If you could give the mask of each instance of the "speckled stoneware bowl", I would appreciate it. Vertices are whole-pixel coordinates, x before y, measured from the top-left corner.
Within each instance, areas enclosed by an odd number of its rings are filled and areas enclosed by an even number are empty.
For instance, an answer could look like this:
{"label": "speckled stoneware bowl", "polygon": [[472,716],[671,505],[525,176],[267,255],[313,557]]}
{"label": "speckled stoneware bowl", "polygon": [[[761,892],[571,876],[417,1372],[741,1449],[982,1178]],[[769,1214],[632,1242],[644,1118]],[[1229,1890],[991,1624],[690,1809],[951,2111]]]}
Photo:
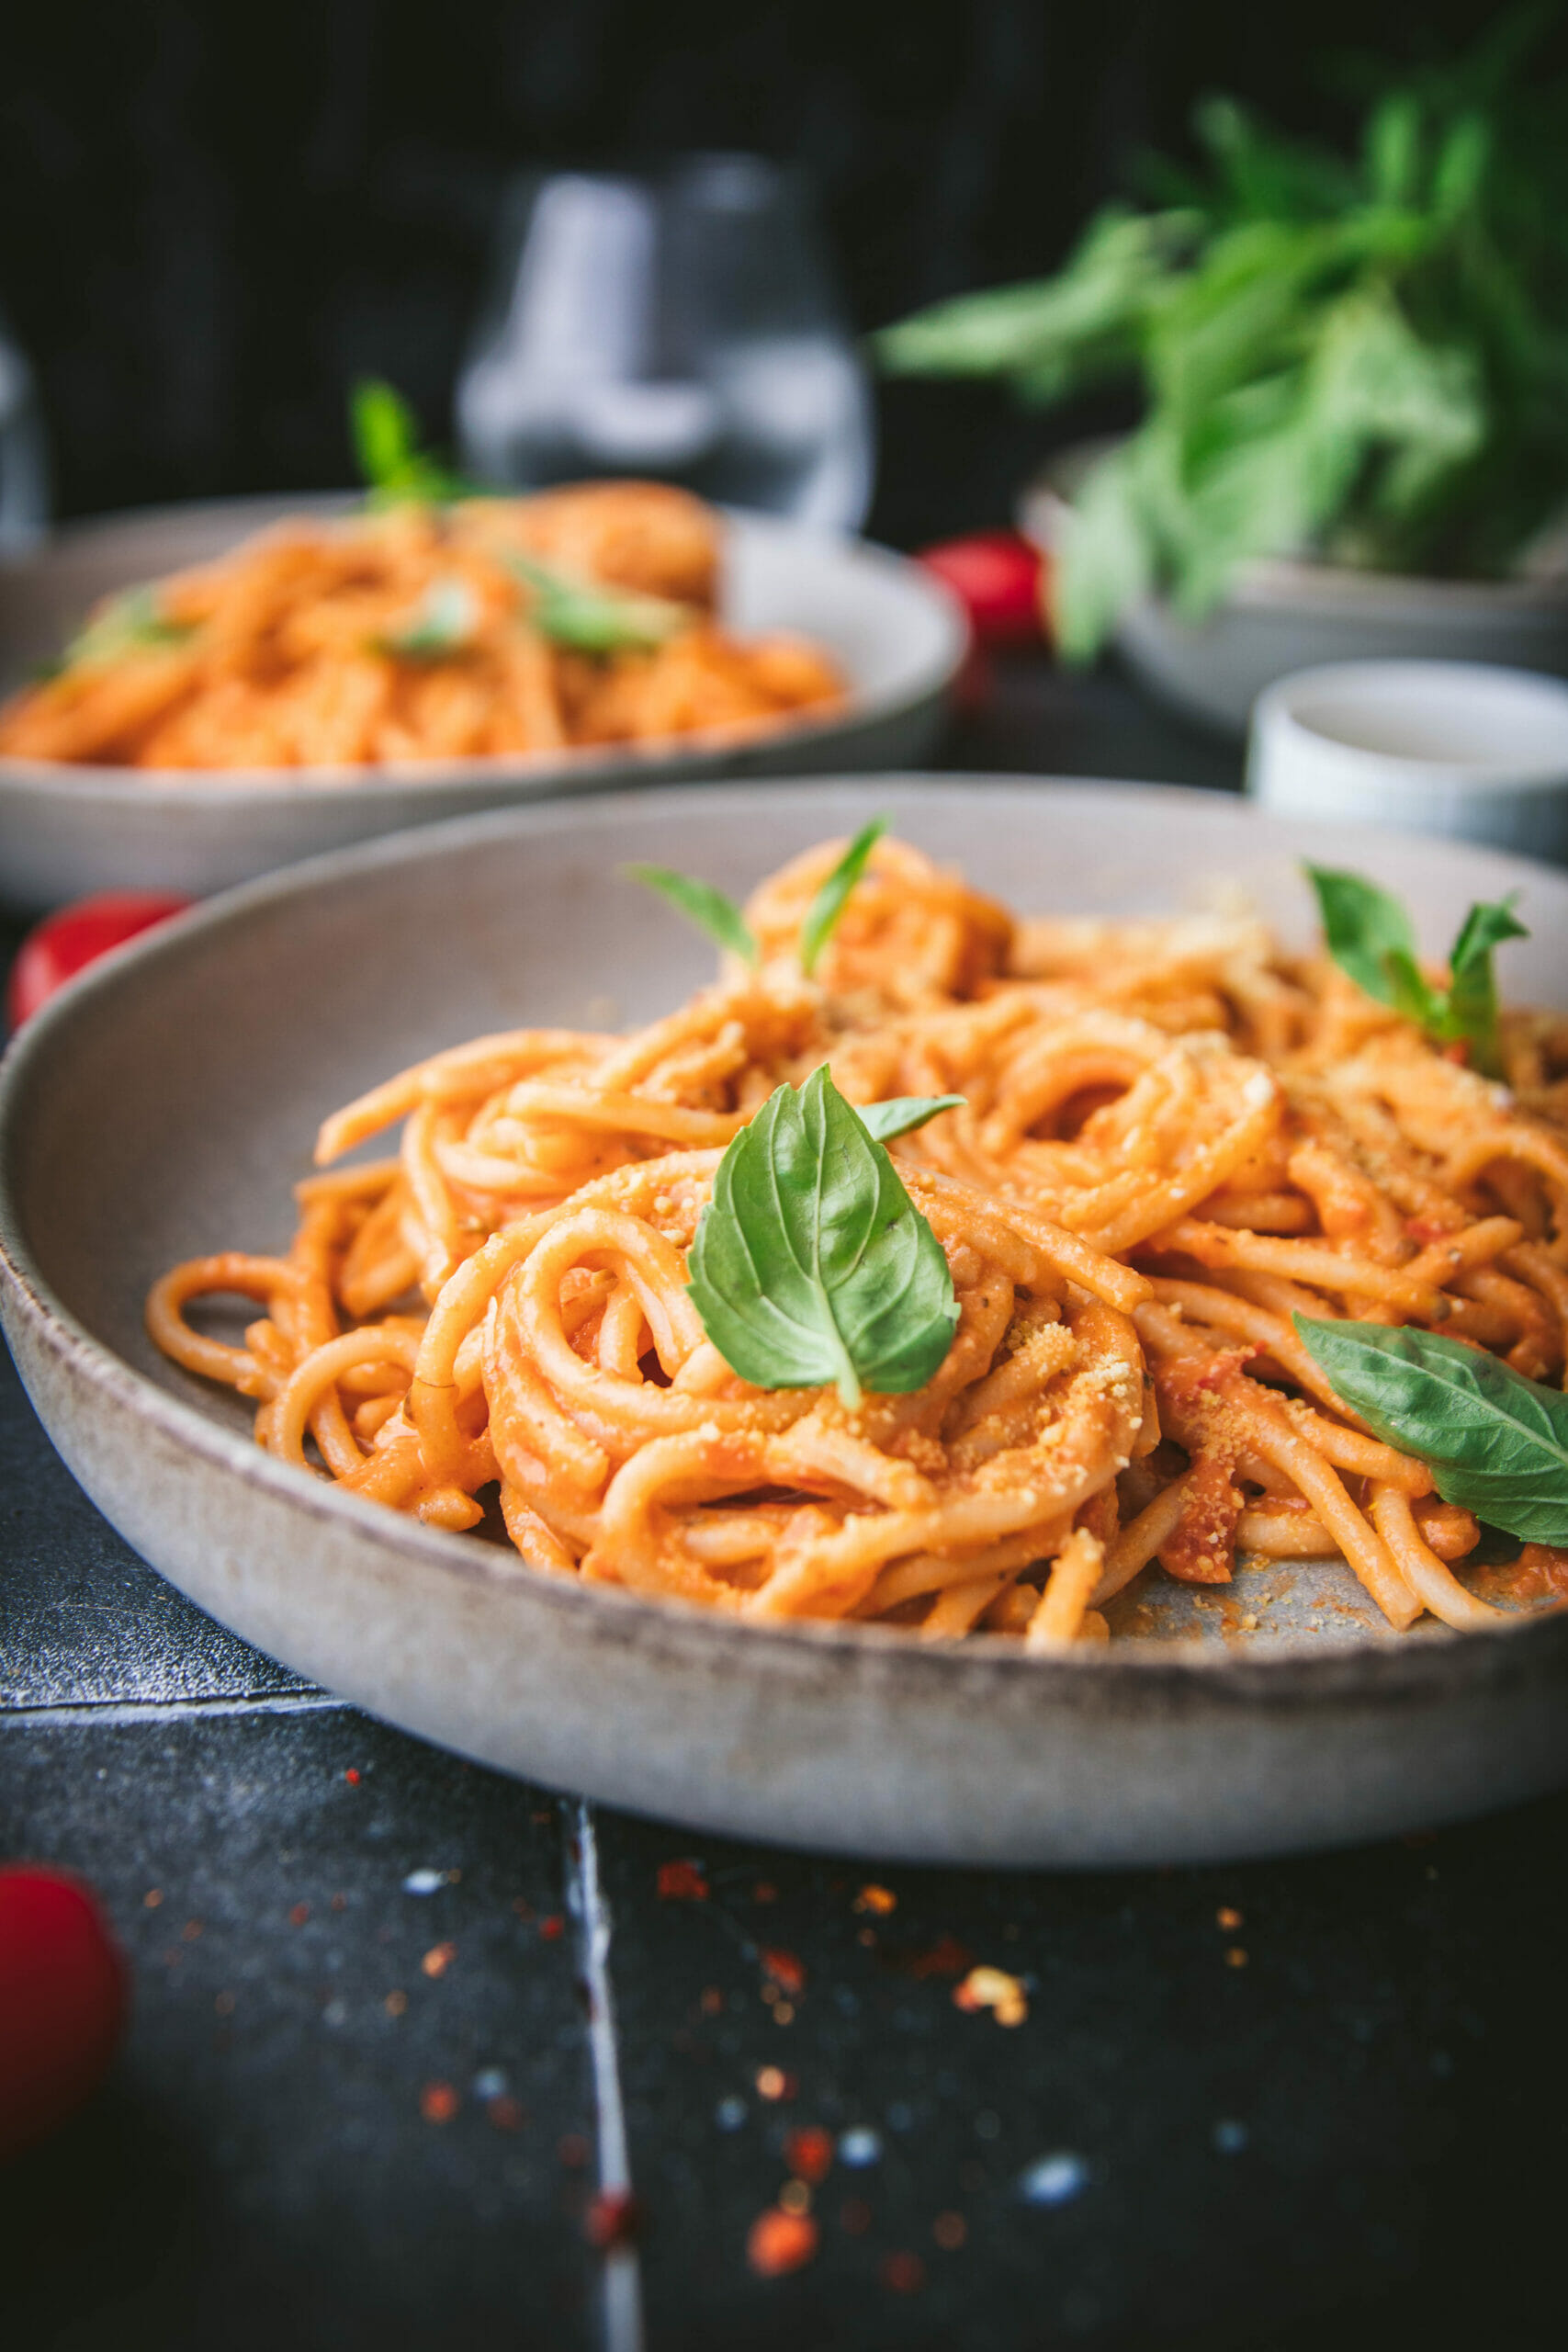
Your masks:
{"label": "speckled stoneware bowl", "polygon": [[[827,645],[850,684],[845,706],[728,743],[717,737],[519,757],[431,761],[393,769],[336,768],[171,775],[0,757],[0,903],[31,910],[105,888],[147,888],[203,895],[300,859],[402,827],[531,799],[636,784],[898,767],[920,761],[935,742],[966,642],[966,624],[952,594],[920,566],[868,543],[761,515],[728,517],[721,601],[726,621],[741,633],[791,630]],[[8,692],[59,650],[99,596],[221,554],[253,532],[292,513],[339,513],[353,502],[341,498],[200,503],[69,526],[41,550],[0,567],[0,692]]]}
{"label": "speckled stoneware bowl", "polygon": [[[379,842],[244,888],[122,953],[63,993],[13,1046],[0,1086],[0,1209],[6,1324],[27,1385],[71,1469],[131,1544],[204,1607],[265,1649],[391,1722],[492,1764],[701,1827],[870,1854],[971,1862],[1111,1864],[1254,1855],[1367,1838],[1487,1809],[1568,1777],[1568,1614],[1476,1635],[1380,1634],[1346,1569],[1247,1569],[1226,1594],[1186,1597],[1143,1638],[1040,1661],[995,1638],[935,1647],[880,1627],[766,1629],[533,1573],[509,1554],[347,1499],[254,1449],[243,1408],[161,1361],[141,1329],[145,1287],[170,1261],[222,1246],[276,1249],[292,1228],[289,1192],[323,1113],[414,1057],[480,1031],[523,1023],[638,1022],[670,1006],[711,969],[709,950],[656,899],[615,878],[620,861],[645,856],[702,873],[735,893],[806,844],[887,808],[903,834],[1021,908],[1144,913],[1197,906],[1240,888],[1296,937],[1310,921],[1296,859],[1342,854],[1342,840],[1211,796],[1100,785],[886,779],[621,796],[491,815]],[[1520,888],[1532,938],[1507,951],[1510,989],[1543,1001],[1568,1001],[1568,878],[1477,848],[1359,831],[1355,861],[1410,899],[1428,946],[1448,940],[1471,897]]]}

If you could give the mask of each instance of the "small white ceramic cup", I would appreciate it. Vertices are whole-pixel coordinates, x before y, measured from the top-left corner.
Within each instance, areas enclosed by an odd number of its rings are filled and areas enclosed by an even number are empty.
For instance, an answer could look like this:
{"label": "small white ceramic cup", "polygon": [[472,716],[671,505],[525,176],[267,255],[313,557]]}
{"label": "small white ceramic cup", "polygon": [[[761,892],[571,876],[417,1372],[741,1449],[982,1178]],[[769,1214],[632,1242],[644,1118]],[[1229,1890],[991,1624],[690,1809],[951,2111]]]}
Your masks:
{"label": "small white ceramic cup", "polygon": [[1568,860],[1568,683],[1531,672],[1471,662],[1368,661],[1305,670],[1280,678],[1259,695],[1252,713],[1247,779],[1247,793],[1276,813],[1462,836],[1548,859]]}

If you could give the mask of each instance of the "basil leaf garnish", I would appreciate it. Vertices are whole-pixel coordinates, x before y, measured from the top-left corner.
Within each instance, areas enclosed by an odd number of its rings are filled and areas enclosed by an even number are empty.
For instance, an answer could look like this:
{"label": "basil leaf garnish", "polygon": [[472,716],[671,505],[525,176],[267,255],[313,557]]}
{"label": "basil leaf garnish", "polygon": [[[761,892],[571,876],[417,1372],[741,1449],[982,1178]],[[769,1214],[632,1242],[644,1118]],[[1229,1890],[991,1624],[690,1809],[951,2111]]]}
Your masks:
{"label": "basil leaf garnish", "polygon": [[184,642],[195,632],[191,625],[172,620],[164,614],[154,587],[141,584],[116,595],[104,605],[65,647],[61,668],[112,662],[136,650]]}
{"label": "basil leaf garnish", "polygon": [[473,486],[419,447],[418,422],[411,406],[391,384],[376,378],[356,381],[350,395],[350,429],[356,459],[373,507],[410,503],[443,504],[475,494]]}
{"label": "basil leaf garnish", "polygon": [[1438,1044],[1464,1043],[1471,1065],[1490,1078],[1502,1075],[1497,1034],[1497,998],[1492,959],[1494,948],[1508,938],[1529,935],[1513,912],[1513,898],[1472,905],[1450,955],[1450,987],[1436,989],[1420,973],[1415,931],[1402,902],[1359,874],[1307,865],[1305,869],[1316,893],[1328,951],[1335,961],[1368,994],[1415,1023]]}
{"label": "basil leaf garnish", "polygon": [[621,868],[622,874],[656,890],[671,905],[722,947],[731,950],[755,969],[761,960],[758,944],[739,908],[715,886],[654,864],[630,863]]}
{"label": "basil leaf garnish", "polygon": [[835,1385],[847,1408],[857,1405],[863,1390],[899,1395],[923,1386],[945,1358],[959,1314],[946,1258],[928,1222],[914,1206],[886,1150],[836,1089],[824,1065],[797,1090],[784,1084],[727,1148],[688,1257],[689,1290],[711,1341],[739,1377],[765,1390]]}
{"label": "basil leaf garnish", "polygon": [[455,652],[470,643],[478,628],[479,607],[472,589],[462,580],[451,579],[432,583],[412,617],[400,628],[388,631],[378,640],[381,649],[402,659],[436,660]]}
{"label": "basil leaf garnish", "polygon": [[1380,1439],[1429,1464],[1439,1495],[1526,1541],[1568,1544],[1568,1395],[1525,1377],[1498,1358],[1419,1329],[1308,1318],[1297,1314],[1292,1318],[1302,1340],[1339,1396]]}
{"label": "basil leaf garnish", "polygon": [[867,824],[855,837],[845,854],[817,892],[802,926],[799,953],[803,971],[809,977],[838,922],[850,894],[863,874],[874,847],[888,829],[889,819],[880,816]]}
{"label": "basil leaf garnish", "polygon": [[963,1106],[966,1100],[964,1095],[951,1094],[933,1098],[912,1096],[898,1097],[868,1105],[855,1106],[859,1119],[874,1140],[884,1142],[912,1131],[946,1110]]}
{"label": "basil leaf garnish", "polygon": [[527,555],[511,550],[505,560],[533,593],[535,600],[527,617],[542,636],[565,648],[594,656],[624,650],[654,650],[691,623],[689,607],[665,598],[613,588],[577,578]]}

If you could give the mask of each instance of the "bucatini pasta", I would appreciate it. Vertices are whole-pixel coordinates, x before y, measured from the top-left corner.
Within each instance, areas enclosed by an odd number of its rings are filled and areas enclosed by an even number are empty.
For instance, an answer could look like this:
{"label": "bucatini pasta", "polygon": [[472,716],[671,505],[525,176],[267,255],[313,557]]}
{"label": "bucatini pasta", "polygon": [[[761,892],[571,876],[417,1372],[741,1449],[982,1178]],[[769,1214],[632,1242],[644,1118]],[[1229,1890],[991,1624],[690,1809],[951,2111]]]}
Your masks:
{"label": "bucatini pasta", "polygon": [[[293,519],[261,533],[221,560],[119,596],[97,611],[54,676],[22,690],[0,710],[0,754],[171,771],[348,766],[527,753],[713,732],[751,732],[842,701],[844,681],[822,649],[786,636],[738,640],[716,619],[721,520],[696,498],[662,485],[606,482],[518,499],[404,504],[336,520]],[[618,613],[570,611],[560,619],[561,598],[586,589],[618,593]]]}
{"label": "bucatini pasta", "polygon": [[[1438,1327],[1560,1384],[1568,1338],[1568,1021],[1506,1015],[1507,1087],[1477,1077],[1362,994],[1327,960],[1286,955],[1256,920],[1020,922],[904,844],[882,841],[810,979],[795,955],[803,914],[842,845],[818,848],[761,886],[746,911],[762,956],[631,1037],[537,1028],[476,1039],[391,1078],[326,1121],[286,1256],[219,1255],[175,1268],[150,1295],[149,1329],[170,1357],[254,1401],[260,1443],[349,1490],[444,1528],[503,1530],[532,1567],[767,1620],[876,1619],[938,1638],[994,1632],[1043,1654],[1109,1636],[1105,1607],[1145,1569],[1204,1586],[1229,1581],[1237,1557],[1340,1559],[1394,1628],[1427,1612],[1463,1629],[1496,1613],[1454,1571],[1478,1542],[1475,1519],[1438,1498],[1427,1465],[1370,1435],[1338,1402],[1292,1327],[1291,1313]],[[925,1387],[847,1407],[834,1388],[760,1390],[736,1376],[707,1336],[687,1288],[687,1255],[723,1149],[772,1093],[824,1063],[852,1103],[957,1093],[964,1102],[891,1146],[901,1178],[946,1253],[959,1318],[945,1358]],[[234,1345],[190,1322],[193,1304],[232,1293],[264,1310]],[[401,1120],[397,1157],[333,1171],[331,1162]]]}

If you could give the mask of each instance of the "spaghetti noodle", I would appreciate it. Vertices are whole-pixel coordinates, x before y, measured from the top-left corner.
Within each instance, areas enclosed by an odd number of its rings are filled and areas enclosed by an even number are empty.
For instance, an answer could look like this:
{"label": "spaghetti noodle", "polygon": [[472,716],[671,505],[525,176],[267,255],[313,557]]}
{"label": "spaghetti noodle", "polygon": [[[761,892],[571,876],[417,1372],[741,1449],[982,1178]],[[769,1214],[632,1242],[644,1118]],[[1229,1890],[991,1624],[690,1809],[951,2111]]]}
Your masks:
{"label": "spaghetti noodle", "polygon": [[334,521],[291,520],[256,536],[220,560],[119,596],[99,608],[51,678],[23,690],[0,709],[0,754],[180,772],[380,764],[441,758],[558,752],[573,746],[647,741],[700,732],[754,733],[805,709],[840,704],[844,684],[822,650],[786,636],[738,641],[716,619],[720,519],[698,500],[665,486],[630,482],[585,485],[521,500],[408,504]]}
{"label": "spaghetti noodle", "polygon": [[[937,1639],[990,1631],[1044,1654],[1108,1636],[1107,1605],[1149,1566],[1190,1585],[1225,1584],[1241,1555],[1341,1561],[1393,1628],[1428,1613],[1463,1629],[1497,1615],[1456,1573],[1479,1539],[1475,1519],[1437,1498],[1427,1464],[1372,1437],[1337,1400],[1293,1330],[1291,1313],[1436,1327],[1555,1382],[1568,1361],[1568,1020],[1506,1014],[1506,1088],[1474,1076],[1318,958],[1290,956],[1252,920],[1021,923],[902,843],[882,841],[809,980],[793,952],[805,910],[843,845],[819,847],[763,885],[746,910],[763,958],[755,971],[728,957],[716,986],[631,1037],[539,1029],[476,1039],[396,1076],[327,1120],[286,1256],[224,1254],[175,1267],[148,1300],[152,1336],[175,1362],[254,1400],[261,1444],[353,1492],[447,1529],[502,1529],[532,1567],[763,1619],[879,1619]],[[851,1102],[957,1093],[964,1102],[892,1145],[900,1177],[945,1251],[960,1316],[945,1361],[925,1387],[847,1407],[832,1388],[764,1391],[739,1380],[707,1337],[686,1287],[686,1258],[724,1147],[772,1093],[825,1062]],[[190,1322],[195,1302],[231,1293],[264,1309],[234,1346]],[[337,1171],[330,1163],[401,1120],[397,1157]]]}

